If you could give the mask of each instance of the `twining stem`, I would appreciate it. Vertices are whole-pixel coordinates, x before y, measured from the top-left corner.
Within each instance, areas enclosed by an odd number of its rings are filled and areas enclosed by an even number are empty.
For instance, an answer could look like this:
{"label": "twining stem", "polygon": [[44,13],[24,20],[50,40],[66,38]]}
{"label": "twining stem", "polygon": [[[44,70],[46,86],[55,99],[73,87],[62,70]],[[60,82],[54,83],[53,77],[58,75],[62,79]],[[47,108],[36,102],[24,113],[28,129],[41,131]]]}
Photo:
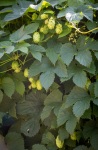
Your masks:
{"label": "twining stem", "polygon": [[28,56],[28,54],[27,54],[24,59],[23,63],[22,64],[24,65]]}
{"label": "twining stem", "polygon": [[79,27],[78,29],[73,23],[72,26],[72,27],[76,29],[76,31],[77,31],[82,34],[84,34],[84,35],[92,32],[96,30],[98,30],[98,27],[97,27],[85,32],[80,31]]}
{"label": "twining stem", "polygon": [[50,36],[44,40],[39,43],[42,43],[48,41],[49,39],[53,37],[54,34]]}
{"label": "twining stem", "polygon": [[9,62],[13,60],[13,58],[0,62],[0,66],[2,66]]}
{"label": "twining stem", "polygon": [[0,74],[7,72],[13,69],[11,67],[10,69],[0,72]]}

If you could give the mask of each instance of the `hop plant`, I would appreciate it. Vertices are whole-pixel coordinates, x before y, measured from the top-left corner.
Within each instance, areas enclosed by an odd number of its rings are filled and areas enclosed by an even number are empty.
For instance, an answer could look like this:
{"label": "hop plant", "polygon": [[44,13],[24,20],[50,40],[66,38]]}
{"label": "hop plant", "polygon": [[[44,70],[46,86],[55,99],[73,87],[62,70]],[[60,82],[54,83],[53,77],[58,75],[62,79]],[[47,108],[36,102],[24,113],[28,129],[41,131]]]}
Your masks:
{"label": "hop plant", "polygon": [[40,33],[38,32],[34,32],[33,37],[34,44],[35,43],[39,43],[40,41]]}
{"label": "hop plant", "polygon": [[62,28],[62,24],[58,24],[57,23],[56,28],[55,30],[57,34],[61,34],[63,30]]}
{"label": "hop plant", "polygon": [[74,132],[74,133],[70,135],[71,140],[76,140],[77,139],[76,134],[76,132]]}
{"label": "hop plant", "polygon": [[13,61],[11,66],[13,70],[16,70],[19,66],[19,65],[18,61]]}
{"label": "hop plant", "polygon": [[48,14],[41,14],[41,16],[40,16],[42,20],[47,19],[48,18]]}
{"label": "hop plant", "polygon": [[31,84],[32,89],[33,88],[36,88],[37,87],[36,83],[37,82],[33,80]]}
{"label": "hop plant", "polygon": [[28,79],[31,84],[34,79],[32,78],[30,78]]}
{"label": "hop plant", "polygon": [[55,20],[52,16],[49,20],[47,25],[50,30],[54,29],[55,25]]}
{"label": "hop plant", "polygon": [[24,76],[27,77],[29,76],[29,72],[27,67],[24,71]]}
{"label": "hop plant", "polygon": [[61,141],[59,138],[59,136],[57,136],[56,141],[56,145],[58,148],[62,148],[64,144],[64,141]]}
{"label": "hop plant", "polygon": [[90,79],[88,77],[87,83],[86,81],[85,89],[88,89],[91,83]]}
{"label": "hop plant", "polygon": [[32,20],[36,20],[38,16],[36,13],[33,13],[32,18]]}
{"label": "hop plant", "polygon": [[41,90],[42,88],[42,84],[41,86],[40,80],[37,80],[36,84],[37,90]]}
{"label": "hop plant", "polygon": [[46,25],[47,25],[49,21],[47,18],[44,22],[45,24]]}
{"label": "hop plant", "polygon": [[19,73],[21,70],[21,68],[17,67],[19,68],[16,68],[14,72]]}
{"label": "hop plant", "polygon": [[47,26],[48,25],[44,25],[44,26],[40,28],[40,32],[44,33],[42,34],[47,34],[49,30]]}

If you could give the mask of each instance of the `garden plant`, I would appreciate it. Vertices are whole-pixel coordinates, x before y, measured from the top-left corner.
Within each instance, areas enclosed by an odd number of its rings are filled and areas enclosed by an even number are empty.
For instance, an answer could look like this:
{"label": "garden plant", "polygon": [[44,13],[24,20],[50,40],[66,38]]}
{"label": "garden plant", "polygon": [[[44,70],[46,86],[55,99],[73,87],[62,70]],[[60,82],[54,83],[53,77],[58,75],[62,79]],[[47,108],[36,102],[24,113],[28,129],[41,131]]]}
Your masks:
{"label": "garden plant", "polygon": [[98,150],[98,1],[96,0],[0,0],[0,127],[1,139],[4,138],[6,146],[8,150],[83,150]]}

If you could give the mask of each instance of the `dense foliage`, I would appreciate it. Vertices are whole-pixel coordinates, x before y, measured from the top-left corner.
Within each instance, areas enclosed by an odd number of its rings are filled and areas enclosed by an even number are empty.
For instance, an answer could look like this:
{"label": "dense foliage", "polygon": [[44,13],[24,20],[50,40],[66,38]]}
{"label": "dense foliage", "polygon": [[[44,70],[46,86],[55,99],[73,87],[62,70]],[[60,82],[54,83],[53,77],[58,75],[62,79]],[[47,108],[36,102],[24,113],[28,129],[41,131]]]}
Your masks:
{"label": "dense foliage", "polygon": [[6,143],[9,150],[55,150],[59,149],[64,150],[98,150],[98,35],[98,5],[97,0],[30,0],[2,0],[0,3],[0,113],[1,133],[5,138]]}

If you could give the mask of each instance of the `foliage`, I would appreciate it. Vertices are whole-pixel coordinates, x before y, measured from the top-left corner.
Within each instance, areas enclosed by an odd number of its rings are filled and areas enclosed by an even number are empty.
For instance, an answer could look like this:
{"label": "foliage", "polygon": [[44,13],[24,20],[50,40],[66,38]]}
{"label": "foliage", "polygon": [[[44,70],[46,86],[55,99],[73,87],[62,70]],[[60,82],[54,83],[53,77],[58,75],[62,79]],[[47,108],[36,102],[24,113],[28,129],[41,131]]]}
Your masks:
{"label": "foliage", "polygon": [[0,4],[0,111],[1,131],[5,139],[9,150],[17,150],[17,145],[19,150],[55,150],[59,149],[66,150],[97,150],[98,128],[98,54],[98,4],[96,0],[37,0],[33,1],[29,0],[3,0]]}

